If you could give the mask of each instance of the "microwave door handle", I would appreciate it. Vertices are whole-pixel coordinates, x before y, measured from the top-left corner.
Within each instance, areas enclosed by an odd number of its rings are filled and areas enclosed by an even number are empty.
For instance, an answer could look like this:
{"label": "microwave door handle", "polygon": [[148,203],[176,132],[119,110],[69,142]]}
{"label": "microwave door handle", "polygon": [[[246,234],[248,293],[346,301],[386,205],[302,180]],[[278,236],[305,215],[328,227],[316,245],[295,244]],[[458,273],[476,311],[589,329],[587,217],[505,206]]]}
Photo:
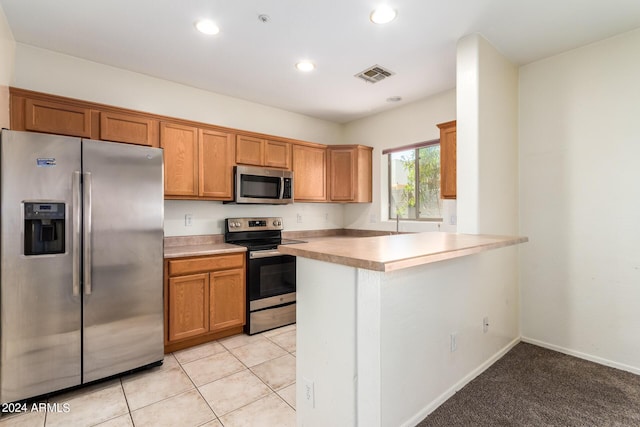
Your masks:
{"label": "microwave door handle", "polygon": [[279,198],[281,201],[284,197],[285,182],[285,178],[281,178],[281,181]]}

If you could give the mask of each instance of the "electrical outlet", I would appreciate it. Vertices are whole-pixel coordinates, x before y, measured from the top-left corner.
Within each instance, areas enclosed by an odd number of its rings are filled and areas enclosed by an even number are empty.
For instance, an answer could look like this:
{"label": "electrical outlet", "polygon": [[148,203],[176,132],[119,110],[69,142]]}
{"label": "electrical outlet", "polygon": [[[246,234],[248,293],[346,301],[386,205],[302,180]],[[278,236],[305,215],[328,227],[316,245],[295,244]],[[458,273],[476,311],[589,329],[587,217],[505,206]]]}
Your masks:
{"label": "electrical outlet", "polygon": [[451,333],[450,338],[450,350],[451,352],[455,352],[457,349],[457,333]]}
{"label": "electrical outlet", "polygon": [[455,215],[451,215],[450,218],[450,225],[456,225],[457,223],[457,216]]}
{"label": "electrical outlet", "polygon": [[302,216],[301,214],[297,214],[297,223],[302,223]]}
{"label": "electrical outlet", "polygon": [[329,219],[329,214],[327,213],[325,213],[324,220],[326,223]]}
{"label": "electrical outlet", "polygon": [[372,223],[376,223],[377,220],[376,215],[375,213],[371,213],[369,219],[371,224]]}
{"label": "electrical outlet", "polygon": [[189,227],[192,226],[193,220],[193,215],[191,214],[185,214],[185,227]]}
{"label": "electrical outlet", "polygon": [[484,317],[483,320],[483,333],[487,333],[489,329],[489,319],[488,317]]}
{"label": "electrical outlet", "polygon": [[303,395],[305,404],[306,404],[312,408],[316,407],[315,406],[314,397],[314,383],[313,381],[303,377]]}

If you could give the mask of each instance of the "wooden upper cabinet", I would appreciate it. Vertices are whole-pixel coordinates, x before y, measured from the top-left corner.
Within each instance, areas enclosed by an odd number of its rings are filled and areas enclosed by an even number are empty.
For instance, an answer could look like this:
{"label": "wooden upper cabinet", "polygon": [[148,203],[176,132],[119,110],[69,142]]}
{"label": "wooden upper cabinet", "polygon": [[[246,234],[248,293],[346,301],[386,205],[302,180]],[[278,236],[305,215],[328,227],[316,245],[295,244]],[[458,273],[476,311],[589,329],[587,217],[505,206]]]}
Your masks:
{"label": "wooden upper cabinet", "polygon": [[242,135],[236,136],[236,154],[235,159],[237,164],[242,164],[287,169],[291,169],[291,144],[287,142],[268,140]]}
{"label": "wooden upper cabinet", "polygon": [[270,167],[286,169],[291,170],[291,144],[287,142],[269,140],[265,140],[264,147],[265,158],[264,163],[265,166]]}
{"label": "wooden upper cabinet", "polygon": [[354,146],[329,146],[327,149],[328,154],[329,176],[329,200],[337,202],[352,202],[367,203],[372,201],[372,148],[358,145]]}
{"label": "wooden upper cabinet", "polygon": [[456,152],[457,148],[456,137],[456,121],[452,121],[436,125],[440,130],[440,144],[441,198],[446,199],[456,199],[457,185],[457,165]]}
{"label": "wooden upper cabinet", "polygon": [[246,164],[250,165],[263,166],[264,160],[264,140],[243,135],[237,135],[236,140],[236,156],[235,161],[239,164]]}
{"label": "wooden upper cabinet", "polygon": [[159,147],[159,120],[152,115],[89,102],[19,89],[10,88],[11,128],[15,130],[23,130],[96,139],[155,147]]}
{"label": "wooden upper cabinet", "polygon": [[295,144],[292,151],[294,178],[294,201],[300,201],[321,202],[327,200],[326,186],[326,161],[327,149],[317,147]]}
{"label": "wooden upper cabinet", "polygon": [[[57,102],[46,101],[35,99],[24,99],[24,130],[90,138],[91,136],[91,110],[88,108],[84,108]],[[17,130],[21,130],[21,126],[15,126],[15,122],[12,126]],[[19,112],[12,112],[12,114],[19,114]]]}
{"label": "wooden upper cabinet", "polygon": [[199,133],[199,196],[221,200],[233,200],[233,186],[234,144],[234,136],[233,134],[201,129]]}
{"label": "wooden upper cabinet", "polygon": [[160,123],[160,145],[164,150],[164,164],[165,196],[198,196],[199,192],[198,181],[198,170],[199,166],[198,149],[198,128],[194,127],[175,124],[166,122]]}
{"label": "wooden upper cabinet", "polygon": [[155,147],[159,147],[158,128],[158,121],[153,119],[131,114],[126,114],[110,112],[100,112],[100,139],[104,140],[150,146]]}

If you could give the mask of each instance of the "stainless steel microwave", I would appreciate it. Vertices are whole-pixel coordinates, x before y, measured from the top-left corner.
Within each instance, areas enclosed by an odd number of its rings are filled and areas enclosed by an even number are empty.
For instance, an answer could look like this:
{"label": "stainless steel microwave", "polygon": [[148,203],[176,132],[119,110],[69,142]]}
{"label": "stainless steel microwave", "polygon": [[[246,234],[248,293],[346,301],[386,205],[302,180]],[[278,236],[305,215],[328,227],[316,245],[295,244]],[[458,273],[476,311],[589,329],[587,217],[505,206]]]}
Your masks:
{"label": "stainless steel microwave", "polygon": [[235,171],[235,194],[234,203],[257,204],[286,204],[293,203],[293,172],[285,170],[247,166],[236,166]]}

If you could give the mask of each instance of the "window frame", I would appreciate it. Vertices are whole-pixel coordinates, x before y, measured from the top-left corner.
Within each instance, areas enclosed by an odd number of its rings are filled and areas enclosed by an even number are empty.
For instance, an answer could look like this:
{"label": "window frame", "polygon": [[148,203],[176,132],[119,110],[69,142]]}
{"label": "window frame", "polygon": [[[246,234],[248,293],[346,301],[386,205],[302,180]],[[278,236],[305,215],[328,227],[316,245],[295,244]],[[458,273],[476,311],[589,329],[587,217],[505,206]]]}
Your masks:
{"label": "window frame", "polygon": [[[387,156],[388,176],[386,185],[388,193],[388,203],[387,212],[389,220],[404,221],[442,222],[444,217],[426,218],[419,217],[419,210],[415,209],[417,217],[411,218],[398,218],[395,212],[392,213],[392,188],[391,184],[392,170],[392,154],[405,151],[414,150],[415,154],[414,177],[414,181],[416,184],[416,190],[419,182],[420,172],[419,150],[425,148],[436,145],[440,146],[440,138],[436,139],[389,149],[383,150],[382,154]],[[415,206],[420,206],[420,191],[415,191]],[[439,199],[442,199],[439,189]],[[441,166],[439,173],[441,180]]]}

